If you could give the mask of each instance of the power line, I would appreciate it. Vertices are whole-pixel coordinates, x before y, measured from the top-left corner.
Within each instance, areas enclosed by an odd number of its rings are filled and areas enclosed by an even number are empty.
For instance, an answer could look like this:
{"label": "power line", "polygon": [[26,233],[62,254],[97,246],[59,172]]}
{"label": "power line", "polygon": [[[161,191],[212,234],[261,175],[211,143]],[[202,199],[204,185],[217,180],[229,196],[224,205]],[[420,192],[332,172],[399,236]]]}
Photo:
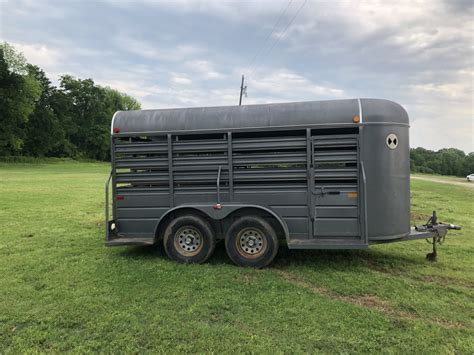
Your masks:
{"label": "power line", "polygon": [[279,16],[276,22],[275,22],[271,31],[267,36],[264,41],[263,44],[255,54],[252,59],[249,63],[247,67],[247,69],[249,69],[265,47],[267,43],[267,42],[275,31],[277,27],[293,1],[294,0],[290,0],[287,4],[285,8],[281,11]]}
{"label": "power line", "polygon": [[[273,49],[285,35],[288,29],[294,21],[303,8],[307,2],[307,0],[305,0],[300,7],[296,12],[285,28],[282,33],[273,43],[273,44],[267,52],[266,55],[267,56],[270,54]],[[260,66],[262,62],[252,70],[248,76],[251,76]]]}

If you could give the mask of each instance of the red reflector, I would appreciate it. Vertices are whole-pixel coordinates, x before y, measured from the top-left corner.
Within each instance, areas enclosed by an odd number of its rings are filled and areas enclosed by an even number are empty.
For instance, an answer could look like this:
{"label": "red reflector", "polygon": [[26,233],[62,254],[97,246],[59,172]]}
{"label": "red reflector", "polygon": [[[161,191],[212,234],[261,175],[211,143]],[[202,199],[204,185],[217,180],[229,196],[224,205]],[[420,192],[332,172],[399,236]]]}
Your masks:
{"label": "red reflector", "polygon": [[216,209],[221,209],[222,207],[222,205],[220,204],[217,204],[213,205],[213,208]]}
{"label": "red reflector", "polygon": [[114,134],[115,133],[119,133],[120,131],[120,129],[116,127],[116,128],[113,129]]}
{"label": "red reflector", "polygon": [[116,198],[117,201],[122,200],[124,200],[124,196],[122,195],[117,195]]}

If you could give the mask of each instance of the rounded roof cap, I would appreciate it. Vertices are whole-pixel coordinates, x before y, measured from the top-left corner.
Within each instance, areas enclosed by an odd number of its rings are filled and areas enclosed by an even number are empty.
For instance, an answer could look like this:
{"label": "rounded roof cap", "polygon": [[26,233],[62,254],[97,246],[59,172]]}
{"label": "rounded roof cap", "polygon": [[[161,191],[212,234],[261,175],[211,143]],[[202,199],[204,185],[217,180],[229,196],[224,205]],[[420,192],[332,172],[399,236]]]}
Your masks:
{"label": "rounded roof cap", "polygon": [[409,124],[408,115],[402,106],[392,101],[380,99],[347,99],[345,100],[332,100],[235,106],[205,107],[148,110],[126,111],[119,111],[114,114],[112,121],[111,133],[117,127],[121,133],[167,132],[205,130],[215,130],[252,128],[304,126],[322,124],[351,124],[354,116],[359,116],[361,124],[378,122],[400,124]]}

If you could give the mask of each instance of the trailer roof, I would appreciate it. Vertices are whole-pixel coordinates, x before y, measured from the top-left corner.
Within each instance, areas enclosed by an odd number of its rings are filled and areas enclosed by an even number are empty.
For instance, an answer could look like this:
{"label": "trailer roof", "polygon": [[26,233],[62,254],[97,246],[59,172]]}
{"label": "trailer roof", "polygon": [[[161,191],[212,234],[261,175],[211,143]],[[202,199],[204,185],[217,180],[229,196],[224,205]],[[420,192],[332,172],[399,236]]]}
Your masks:
{"label": "trailer roof", "polygon": [[378,99],[348,99],[344,100],[315,101],[286,103],[233,106],[209,107],[124,111],[117,111],[112,119],[111,132],[117,127],[121,133],[166,132],[204,130],[216,130],[254,128],[307,126],[321,124],[351,124],[354,116],[359,115],[362,124],[369,123],[386,123],[409,124],[408,116],[403,107],[393,101]]}

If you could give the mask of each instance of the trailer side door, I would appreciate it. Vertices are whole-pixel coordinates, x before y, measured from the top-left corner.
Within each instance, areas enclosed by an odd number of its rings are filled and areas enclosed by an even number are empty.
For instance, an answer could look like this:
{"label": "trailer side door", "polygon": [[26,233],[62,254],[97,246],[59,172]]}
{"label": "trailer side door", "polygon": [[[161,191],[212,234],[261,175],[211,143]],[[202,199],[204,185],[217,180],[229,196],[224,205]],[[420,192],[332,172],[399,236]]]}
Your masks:
{"label": "trailer side door", "polygon": [[359,139],[358,134],[322,134],[318,132],[312,136],[312,199],[311,203],[313,238],[320,239],[360,239],[361,235],[359,185]]}

